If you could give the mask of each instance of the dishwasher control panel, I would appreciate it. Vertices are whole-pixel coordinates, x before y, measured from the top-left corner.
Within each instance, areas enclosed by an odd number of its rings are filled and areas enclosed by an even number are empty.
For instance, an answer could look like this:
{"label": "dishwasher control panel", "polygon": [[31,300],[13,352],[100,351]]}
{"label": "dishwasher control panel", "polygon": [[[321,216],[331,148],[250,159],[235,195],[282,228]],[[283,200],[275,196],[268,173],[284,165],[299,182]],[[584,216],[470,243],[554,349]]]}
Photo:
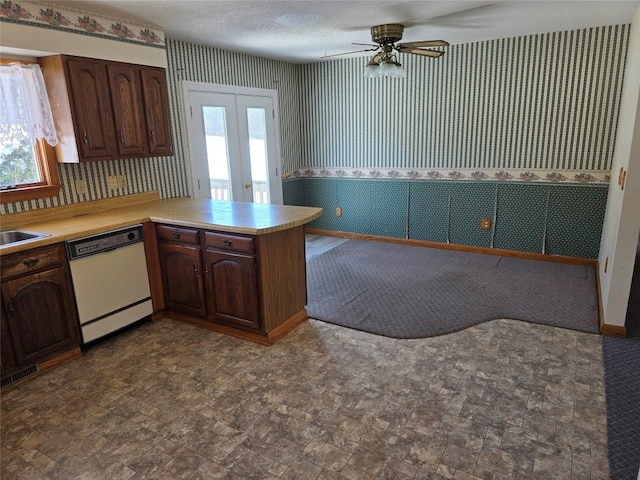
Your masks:
{"label": "dishwasher control panel", "polygon": [[131,244],[143,241],[143,228],[141,224],[133,226],[89,236],[67,241],[67,250],[70,260],[81,258],[86,256],[111,250]]}

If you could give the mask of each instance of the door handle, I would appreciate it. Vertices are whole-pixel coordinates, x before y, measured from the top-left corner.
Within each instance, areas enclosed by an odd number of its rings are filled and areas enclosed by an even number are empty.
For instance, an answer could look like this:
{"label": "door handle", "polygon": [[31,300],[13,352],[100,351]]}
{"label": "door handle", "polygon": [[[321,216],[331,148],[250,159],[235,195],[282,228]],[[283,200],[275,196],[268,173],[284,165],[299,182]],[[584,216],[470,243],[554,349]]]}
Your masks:
{"label": "door handle", "polygon": [[247,189],[251,188],[252,187],[252,183],[247,183],[249,182],[245,183],[244,184],[244,188]]}

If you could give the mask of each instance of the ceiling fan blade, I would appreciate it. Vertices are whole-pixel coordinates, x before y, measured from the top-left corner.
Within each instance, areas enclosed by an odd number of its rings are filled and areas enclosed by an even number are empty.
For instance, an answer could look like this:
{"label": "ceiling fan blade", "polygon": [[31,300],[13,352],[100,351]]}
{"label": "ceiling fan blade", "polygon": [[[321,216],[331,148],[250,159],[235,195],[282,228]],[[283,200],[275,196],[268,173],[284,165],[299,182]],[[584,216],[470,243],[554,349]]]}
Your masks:
{"label": "ceiling fan blade", "polygon": [[430,41],[408,42],[397,45],[399,47],[409,48],[422,47],[449,46],[449,42],[442,40],[428,40]]}
{"label": "ceiling fan blade", "polygon": [[442,56],[445,52],[444,51],[430,50],[425,50],[417,48],[408,48],[399,50],[402,53],[407,53],[420,55],[427,56],[435,58]]}
{"label": "ceiling fan blade", "polygon": [[379,46],[375,44],[367,43],[352,43],[352,45],[356,45],[369,46],[379,48]]}
{"label": "ceiling fan blade", "polygon": [[376,46],[375,48],[372,48],[354,51],[340,53],[336,54],[328,55],[324,55],[320,58],[327,58],[345,55],[358,53],[377,50],[379,47]]}

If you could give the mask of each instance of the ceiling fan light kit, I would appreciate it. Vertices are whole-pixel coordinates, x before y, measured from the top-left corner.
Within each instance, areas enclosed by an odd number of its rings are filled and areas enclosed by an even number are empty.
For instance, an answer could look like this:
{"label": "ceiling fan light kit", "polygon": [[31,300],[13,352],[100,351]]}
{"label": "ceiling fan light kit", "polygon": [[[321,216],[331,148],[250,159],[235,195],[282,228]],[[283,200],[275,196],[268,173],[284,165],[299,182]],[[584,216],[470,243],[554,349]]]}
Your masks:
{"label": "ceiling fan light kit", "polygon": [[400,24],[385,24],[372,27],[371,32],[372,41],[376,43],[377,47],[373,50],[380,50],[370,59],[365,68],[364,76],[370,78],[386,77],[399,78],[404,78],[406,73],[397,59],[396,52],[422,55],[434,58],[442,56],[444,52],[440,50],[424,49],[420,47],[449,46],[448,42],[441,40],[436,40],[398,44],[395,43],[402,39],[404,30],[404,26]]}
{"label": "ceiling fan light kit", "polygon": [[364,76],[370,78],[377,78],[386,76],[396,78],[405,78],[405,71],[401,64],[395,60],[395,56],[377,60],[374,56],[367,64],[364,72]]}
{"label": "ceiling fan light kit", "polygon": [[364,44],[358,43],[354,44],[372,47],[357,51],[326,55],[322,58],[332,57],[370,51],[376,51],[365,67],[364,76],[370,78],[388,77],[397,78],[403,78],[407,75],[397,59],[396,52],[401,53],[413,54],[435,58],[442,56],[445,52],[441,50],[428,49],[422,47],[446,47],[450,44],[443,40],[433,40],[405,43],[395,43],[402,39],[404,28],[403,24],[382,24],[370,28],[372,40],[376,44]]}
{"label": "ceiling fan light kit", "polygon": [[386,77],[399,78],[403,78],[406,76],[405,71],[401,64],[394,60],[389,58],[381,61],[378,63],[370,61],[365,68],[364,76],[370,78]]}

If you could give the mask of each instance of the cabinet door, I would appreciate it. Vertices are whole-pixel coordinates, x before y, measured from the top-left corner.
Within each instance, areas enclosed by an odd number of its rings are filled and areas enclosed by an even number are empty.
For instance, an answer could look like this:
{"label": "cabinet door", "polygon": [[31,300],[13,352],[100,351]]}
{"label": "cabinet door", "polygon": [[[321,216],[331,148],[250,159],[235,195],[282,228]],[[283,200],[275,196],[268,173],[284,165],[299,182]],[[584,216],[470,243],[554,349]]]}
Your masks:
{"label": "cabinet door", "polygon": [[71,281],[67,272],[62,266],[2,282],[2,298],[6,316],[6,328],[9,332],[13,347],[17,367],[32,365],[46,359],[68,351],[79,346],[79,327],[72,295],[70,291]]}
{"label": "cabinet door", "polygon": [[13,345],[10,335],[10,331],[8,327],[7,318],[3,305],[2,307],[0,321],[0,377],[4,378],[6,376],[14,372],[18,369],[17,366]]}
{"label": "cabinet door", "polygon": [[172,155],[172,144],[168,103],[168,92],[165,73],[164,69],[151,67],[140,67],[142,85],[142,89],[144,100],[148,142],[149,150],[150,155]]}
{"label": "cabinet door", "polygon": [[210,320],[224,323],[234,326],[252,330],[260,330],[261,326],[259,311],[257,277],[255,256],[212,250],[207,250],[205,254],[207,273],[207,298],[209,302]]}
{"label": "cabinet door", "polygon": [[139,78],[136,66],[127,64],[107,64],[107,70],[113,110],[118,156],[144,156],[146,152],[146,138],[145,134],[146,128],[144,122],[140,84]]}
{"label": "cabinet door", "polygon": [[171,308],[204,317],[206,312],[200,253],[200,247],[196,246],[167,243],[159,243],[159,249],[166,305]]}
{"label": "cabinet door", "polygon": [[71,96],[73,102],[74,122],[78,147],[82,158],[92,160],[110,158],[115,154],[114,146],[114,138],[113,115],[112,111],[105,66],[103,62],[97,60],[70,58],[68,62],[69,79]]}

